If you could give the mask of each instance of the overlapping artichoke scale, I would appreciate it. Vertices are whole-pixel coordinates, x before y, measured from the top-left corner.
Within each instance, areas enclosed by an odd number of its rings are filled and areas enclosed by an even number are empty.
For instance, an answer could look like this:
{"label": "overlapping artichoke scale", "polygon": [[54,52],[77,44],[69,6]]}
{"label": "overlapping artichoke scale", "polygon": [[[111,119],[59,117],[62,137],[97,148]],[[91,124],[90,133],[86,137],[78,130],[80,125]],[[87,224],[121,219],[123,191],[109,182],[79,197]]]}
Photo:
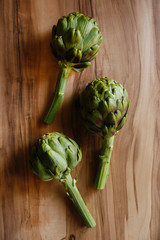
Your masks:
{"label": "overlapping artichoke scale", "polygon": [[82,61],[87,61],[92,59],[97,53],[99,49],[99,45],[97,44],[94,45],[86,51],[83,53],[82,57]]}
{"label": "overlapping artichoke scale", "polygon": [[87,118],[88,120],[94,124],[95,124],[96,127],[101,128],[102,128],[102,127],[104,124],[104,120],[102,114],[97,110],[93,110],[92,113],[86,113],[87,116],[88,114]]}
{"label": "overlapping artichoke scale", "polygon": [[62,156],[63,158],[65,155],[65,149],[60,143],[58,139],[59,138],[54,138],[54,140],[51,138],[48,139],[48,144],[52,150],[56,152]]}
{"label": "overlapping artichoke scale", "polygon": [[89,62],[81,62],[73,66],[73,71],[81,72],[82,71],[86,68],[92,64]]}
{"label": "overlapping artichoke scale", "polygon": [[49,181],[53,179],[53,177],[49,170],[47,169],[46,169],[37,155],[36,147],[33,147],[31,156],[30,165],[32,172],[35,174],[44,181]]}
{"label": "overlapping artichoke scale", "polygon": [[72,48],[76,48],[77,50],[79,49],[83,49],[83,39],[79,30],[80,29],[70,28],[67,32],[63,38],[65,47],[66,49],[66,51]]}
{"label": "overlapping artichoke scale", "polygon": [[67,21],[67,25],[68,29],[73,28],[75,28],[76,30],[77,26],[77,21],[78,19],[76,14],[75,13],[71,13],[66,17]]}
{"label": "overlapping artichoke scale", "polygon": [[66,33],[66,32],[68,29],[68,22],[66,17],[63,17],[59,19],[57,25],[56,33],[58,36],[62,36],[63,37]]}
{"label": "overlapping artichoke scale", "polygon": [[97,23],[96,22],[93,18],[88,18],[90,17],[82,15],[78,18],[77,23],[77,27],[80,31],[83,38],[90,32],[93,27],[93,26],[97,27]]}
{"label": "overlapping artichoke scale", "polygon": [[84,52],[91,47],[96,44],[98,44],[96,43],[100,40],[98,39],[101,39],[101,35],[99,29],[97,27],[93,27],[95,28],[92,28],[90,32],[85,36],[83,43],[83,52]]}
{"label": "overlapping artichoke scale", "polygon": [[127,119],[128,115],[128,111],[130,103],[130,102],[129,100],[126,108],[126,111],[123,117],[120,121],[117,127],[117,131],[119,131],[123,126]]}
{"label": "overlapping artichoke scale", "polygon": [[81,59],[82,55],[82,54],[81,50],[77,50],[76,48],[73,48],[69,49],[66,53],[66,57],[67,61],[77,63],[79,63]]}
{"label": "overlapping artichoke scale", "polygon": [[80,154],[79,156],[79,151],[76,151],[75,147],[72,146],[74,145],[70,145],[66,150],[66,156],[69,168],[72,169],[77,166],[77,165],[79,162],[81,158]]}
{"label": "overlapping artichoke scale", "polygon": [[58,153],[52,150],[48,144],[43,142],[39,147],[38,145],[38,155],[41,159],[41,161],[45,167],[46,168],[50,170],[53,174],[55,174],[55,170],[57,166],[58,167],[60,171],[60,176],[59,176],[60,178],[65,170],[66,172],[67,166],[67,162],[65,158],[63,157]]}
{"label": "overlapping artichoke scale", "polygon": [[62,59],[63,59],[66,53],[66,49],[63,41],[62,36],[54,36],[53,40],[52,41],[51,45],[53,49],[52,49],[55,55]]}

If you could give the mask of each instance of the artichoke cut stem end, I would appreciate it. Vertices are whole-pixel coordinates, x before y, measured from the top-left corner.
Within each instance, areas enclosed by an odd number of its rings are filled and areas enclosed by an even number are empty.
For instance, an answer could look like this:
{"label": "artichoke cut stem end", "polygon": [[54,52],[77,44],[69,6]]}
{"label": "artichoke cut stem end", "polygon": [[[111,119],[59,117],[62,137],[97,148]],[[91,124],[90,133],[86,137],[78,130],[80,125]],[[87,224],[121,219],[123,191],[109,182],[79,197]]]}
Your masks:
{"label": "artichoke cut stem end", "polygon": [[44,119],[44,122],[47,124],[51,124],[59,108],[64,96],[64,93],[66,82],[67,79],[71,69],[71,66],[66,64],[65,65],[63,64],[59,73],[56,85],[56,88],[53,97],[53,99],[47,114],[46,115]]}
{"label": "artichoke cut stem end", "polygon": [[94,187],[97,189],[104,189],[105,187],[106,182],[109,175],[109,171],[111,155],[113,147],[114,137],[115,136],[110,136],[112,137],[102,137],[102,146],[101,155],[99,157],[99,165],[97,174],[95,180]]}
{"label": "artichoke cut stem end", "polygon": [[83,220],[85,224],[88,228],[91,228],[96,226],[96,224],[87,207],[78,190],[75,183],[73,185],[73,180],[70,174],[68,174],[65,178],[60,181],[64,184],[64,185],[67,191],[67,194],[70,198],[74,204],[79,213]]}

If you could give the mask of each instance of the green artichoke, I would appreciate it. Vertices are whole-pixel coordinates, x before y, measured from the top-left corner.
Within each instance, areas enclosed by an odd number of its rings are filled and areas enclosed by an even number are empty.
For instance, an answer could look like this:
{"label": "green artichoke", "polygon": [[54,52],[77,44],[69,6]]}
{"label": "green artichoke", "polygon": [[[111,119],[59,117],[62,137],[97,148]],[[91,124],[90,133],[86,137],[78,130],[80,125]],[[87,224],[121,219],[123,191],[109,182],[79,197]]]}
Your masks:
{"label": "green artichoke", "polygon": [[50,108],[44,120],[44,123],[51,124],[62,101],[64,94],[65,84],[69,74],[70,70],[73,70],[77,72],[81,72],[87,67],[91,65],[90,61],[97,56],[100,45],[102,41],[102,36],[100,31],[96,22],[93,18],[89,17],[77,12],[68,14],[68,16],[64,16],[58,20],[57,26],[54,25],[52,31],[52,35],[51,48],[53,53],[59,61],[59,64],[61,68],[58,78],[54,95]]}
{"label": "green artichoke", "polygon": [[55,179],[60,180],[64,185],[66,189],[67,193],[73,202],[75,206],[79,212],[85,223],[87,227],[94,227],[96,224],[90,213],[79,192],[76,186],[76,179],[72,179],[70,173],[72,169],[76,167],[79,162],[81,161],[82,155],[79,145],[76,142],[62,134],[57,132],[52,132],[54,133],[49,133],[44,135],[39,139],[37,141],[33,147],[31,156],[30,165],[32,172],[38,176],[41,180],[45,181],[49,181]]}
{"label": "green artichoke", "polygon": [[86,128],[92,133],[102,137],[102,147],[101,154],[99,157],[100,162],[98,171],[96,176],[95,183],[95,187],[98,189],[103,189],[109,174],[109,169],[110,161],[113,145],[114,138],[117,132],[121,129],[125,122],[127,118],[127,114],[129,106],[128,94],[125,88],[120,84],[113,80],[106,77],[100,79],[94,80],[90,83],[88,85],[81,95],[80,101],[82,114]]}

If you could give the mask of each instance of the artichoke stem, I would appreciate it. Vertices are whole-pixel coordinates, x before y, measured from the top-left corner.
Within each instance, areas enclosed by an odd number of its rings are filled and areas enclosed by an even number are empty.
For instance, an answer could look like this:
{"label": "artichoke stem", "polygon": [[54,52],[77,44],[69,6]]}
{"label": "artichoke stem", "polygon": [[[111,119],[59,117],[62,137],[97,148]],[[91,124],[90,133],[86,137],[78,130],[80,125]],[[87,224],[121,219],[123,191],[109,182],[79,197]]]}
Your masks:
{"label": "artichoke stem", "polygon": [[62,66],[60,71],[58,77],[56,85],[56,88],[54,93],[52,102],[50,106],[49,110],[44,119],[44,122],[47,124],[51,124],[57,112],[62,101],[63,100],[65,87],[66,81],[68,77],[69,73],[71,69],[71,67],[69,66]]}
{"label": "artichoke stem", "polygon": [[96,224],[87,207],[78,190],[75,183],[73,185],[73,180],[70,174],[66,175],[68,176],[61,182],[64,182],[64,185],[67,190],[67,195],[69,195],[70,199],[71,199],[75,206],[82,218],[85,224],[88,228],[91,228],[96,226]]}
{"label": "artichoke stem", "polygon": [[94,184],[95,188],[100,189],[104,189],[105,187],[106,182],[109,175],[110,160],[113,147],[114,137],[114,136],[110,137],[103,137],[102,140],[102,146],[101,155],[99,157],[100,162],[99,165],[97,174],[95,179],[95,183]]}

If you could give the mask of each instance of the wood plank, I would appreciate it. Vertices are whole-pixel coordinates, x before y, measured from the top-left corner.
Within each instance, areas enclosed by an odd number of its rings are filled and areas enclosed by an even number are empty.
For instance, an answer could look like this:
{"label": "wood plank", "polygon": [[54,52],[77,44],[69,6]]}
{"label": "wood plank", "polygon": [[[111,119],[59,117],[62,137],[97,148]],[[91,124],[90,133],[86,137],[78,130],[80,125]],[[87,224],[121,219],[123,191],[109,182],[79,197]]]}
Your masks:
{"label": "wood plank", "polygon": [[[160,173],[159,169],[160,163],[160,152],[159,148],[160,132],[159,96],[160,88],[159,80],[160,62],[160,32],[159,28],[160,20],[160,2],[156,0],[103,0],[99,1],[73,0],[69,1],[61,0],[27,0],[1,0],[0,6],[0,143],[0,240],[26,240],[30,239],[57,240],[98,240],[156,240],[160,239],[160,189],[159,185]],[[105,190],[99,192],[93,188],[93,182],[97,167],[101,143],[100,139],[89,135],[83,125],[79,109],[78,99],[82,91],[91,80],[107,76],[122,83],[127,88],[131,102],[128,119],[126,124],[116,137],[111,162],[110,175]],[[75,10],[94,17],[97,21],[103,35],[103,42],[98,55],[89,68],[80,73],[71,73],[67,82],[64,101],[52,125],[43,125],[43,119],[52,97],[59,69],[58,63],[51,53],[49,45],[51,36],[51,29],[60,17]],[[96,227],[92,229],[87,229],[70,201],[65,194],[65,190],[61,184],[55,181],[49,182],[43,182],[31,173],[28,162],[29,162],[31,148],[36,139],[45,133],[53,131],[62,132],[74,139],[80,144],[83,152],[83,160],[73,172],[73,176],[78,172],[79,178],[77,185],[80,191],[97,223]]]}

